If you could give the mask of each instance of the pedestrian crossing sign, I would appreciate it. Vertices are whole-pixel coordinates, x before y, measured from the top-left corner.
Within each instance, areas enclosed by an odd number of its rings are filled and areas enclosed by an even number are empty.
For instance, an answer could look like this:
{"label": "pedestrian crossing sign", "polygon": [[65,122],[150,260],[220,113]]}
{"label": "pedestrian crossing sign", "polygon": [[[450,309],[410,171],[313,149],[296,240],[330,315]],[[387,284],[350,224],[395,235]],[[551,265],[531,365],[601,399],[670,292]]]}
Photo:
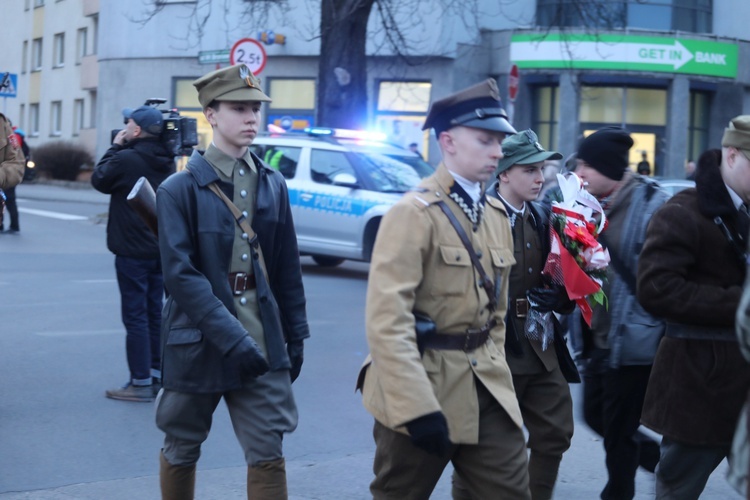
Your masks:
{"label": "pedestrian crossing sign", "polygon": [[0,72],[0,97],[17,97],[17,74],[12,74],[8,72]]}

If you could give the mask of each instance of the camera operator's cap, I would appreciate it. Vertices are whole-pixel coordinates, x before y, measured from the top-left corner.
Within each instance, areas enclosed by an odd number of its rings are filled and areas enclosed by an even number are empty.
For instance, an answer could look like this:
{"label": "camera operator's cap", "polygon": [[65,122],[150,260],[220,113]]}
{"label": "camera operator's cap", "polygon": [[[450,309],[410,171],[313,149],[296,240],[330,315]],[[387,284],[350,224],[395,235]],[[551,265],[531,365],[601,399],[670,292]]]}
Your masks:
{"label": "camera operator's cap", "polygon": [[261,89],[261,82],[250,70],[245,64],[239,64],[211,72],[196,80],[192,83],[199,92],[199,102],[205,109],[213,100],[224,101],[266,101],[270,103],[271,99]]}
{"label": "camera operator's cap", "polygon": [[509,169],[515,165],[529,165],[548,160],[558,160],[563,158],[559,152],[545,150],[538,141],[538,137],[532,130],[528,129],[505,138],[501,143],[502,151],[504,156],[498,163],[497,175]]}
{"label": "camera operator's cap", "polygon": [[122,111],[124,118],[133,120],[141,129],[150,134],[155,135],[161,135],[163,124],[163,116],[161,111],[151,106],[145,105],[135,109],[129,108],[124,108]]}
{"label": "camera operator's cap", "polygon": [[494,79],[488,79],[483,82],[470,87],[436,101],[431,104],[422,130],[433,128],[437,137],[440,133],[456,126],[464,126],[511,134],[517,133],[510,123],[500,100],[497,84]]}
{"label": "camera operator's cap", "polygon": [[722,140],[722,147],[734,147],[741,151],[746,158],[750,159],[750,115],[741,115],[732,119],[724,132]]}

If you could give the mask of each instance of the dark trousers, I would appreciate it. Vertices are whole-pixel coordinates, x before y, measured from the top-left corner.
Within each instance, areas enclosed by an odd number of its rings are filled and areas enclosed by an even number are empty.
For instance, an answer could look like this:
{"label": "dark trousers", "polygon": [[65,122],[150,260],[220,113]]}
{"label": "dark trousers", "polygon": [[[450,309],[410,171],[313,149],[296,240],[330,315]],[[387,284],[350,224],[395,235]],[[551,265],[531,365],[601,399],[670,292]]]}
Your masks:
{"label": "dark trousers", "polygon": [[584,373],[583,380],[584,399],[583,401],[585,421],[593,430],[603,437],[608,475],[608,481],[600,497],[605,500],[633,499],[635,492],[635,475],[639,465],[653,472],[659,460],[659,444],[638,431],[645,393],[652,366],[625,366],[615,369],[608,367],[608,351],[595,351]]}
{"label": "dark trousers", "polygon": [[[19,231],[19,219],[16,198],[15,187],[10,188],[2,190],[6,196],[5,209],[10,219],[9,224],[9,229],[13,231]],[[5,219],[0,219],[0,230],[4,229],[5,223]]]}
{"label": "dark trousers", "polygon": [[138,259],[116,255],[115,262],[118,283],[121,295],[121,308],[122,320],[126,330],[126,349],[128,365],[131,373],[131,380],[134,385],[147,385],[151,384],[152,370],[160,370],[160,339],[161,317],[163,302],[163,278],[159,259]]}

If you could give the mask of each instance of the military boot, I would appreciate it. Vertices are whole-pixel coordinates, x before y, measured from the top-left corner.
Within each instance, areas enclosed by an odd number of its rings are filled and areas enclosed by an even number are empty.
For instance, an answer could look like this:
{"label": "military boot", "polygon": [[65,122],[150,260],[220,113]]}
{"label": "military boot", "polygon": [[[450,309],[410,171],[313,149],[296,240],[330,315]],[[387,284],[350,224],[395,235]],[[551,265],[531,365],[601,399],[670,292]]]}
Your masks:
{"label": "military boot", "polygon": [[196,465],[182,466],[176,466],[169,463],[161,452],[160,454],[160,483],[162,500],[193,500],[194,496]]}
{"label": "military boot", "polygon": [[249,466],[247,474],[247,494],[249,500],[286,500],[288,497],[284,457],[270,462],[262,462],[254,466]]}
{"label": "military boot", "polygon": [[529,476],[529,483],[532,500],[548,500],[552,498],[560,464],[562,457],[546,455],[542,455],[532,452],[530,455],[528,468]]}

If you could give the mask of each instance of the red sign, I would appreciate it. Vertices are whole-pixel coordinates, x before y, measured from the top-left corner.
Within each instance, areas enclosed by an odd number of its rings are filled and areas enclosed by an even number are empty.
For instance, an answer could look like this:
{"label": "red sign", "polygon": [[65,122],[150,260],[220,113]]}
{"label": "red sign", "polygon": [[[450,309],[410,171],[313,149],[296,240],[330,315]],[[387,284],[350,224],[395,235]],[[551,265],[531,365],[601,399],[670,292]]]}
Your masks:
{"label": "red sign", "polygon": [[245,64],[254,75],[258,75],[265,67],[267,59],[266,53],[261,43],[254,39],[247,38],[239,40],[235,43],[230,51],[230,65],[241,64]]}
{"label": "red sign", "polygon": [[508,78],[508,96],[510,101],[514,102],[517,96],[519,88],[520,78],[520,73],[517,65],[513,64],[510,70]]}

